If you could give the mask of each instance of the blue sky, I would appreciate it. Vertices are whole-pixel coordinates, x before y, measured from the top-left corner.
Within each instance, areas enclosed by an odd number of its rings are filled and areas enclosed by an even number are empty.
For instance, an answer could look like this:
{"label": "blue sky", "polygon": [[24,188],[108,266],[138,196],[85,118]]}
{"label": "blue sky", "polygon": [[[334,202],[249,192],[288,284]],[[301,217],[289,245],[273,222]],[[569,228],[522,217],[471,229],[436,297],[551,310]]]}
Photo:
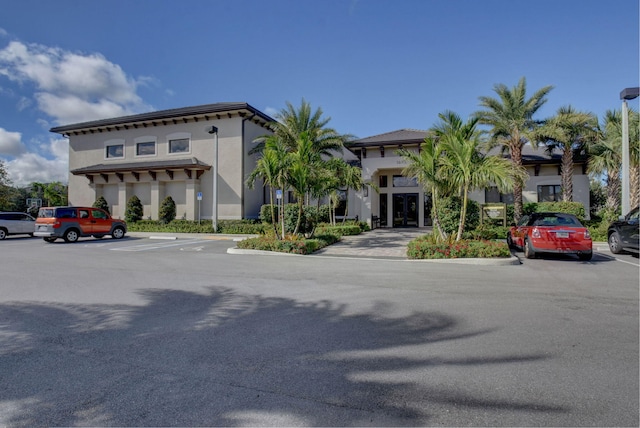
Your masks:
{"label": "blue sky", "polygon": [[[49,131],[52,126],[150,111],[220,102],[246,102],[272,116],[289,101],[298,106],[303,96],[314,108],[321,107],[333,128],[362,138],[403,128],[427,129],[436,122],[438,113],[448,109],[466,117],[478,109],[478,96],[494,96],[494,84],[516,85],[520,77],[526,77],[529,94],[546,85],[555,86],[539,117],[551,116],[558,107],[567,104],[602,116],[607,109],[620,109],[619,92],[626,87],[639,86],[639,0],[270,0],[122,0],[100,1],[76,0],[0,0],[0,156],[16,186],[35,181],[67,181],[67,142]],[[630,103],[637,109],[638,99]]]}

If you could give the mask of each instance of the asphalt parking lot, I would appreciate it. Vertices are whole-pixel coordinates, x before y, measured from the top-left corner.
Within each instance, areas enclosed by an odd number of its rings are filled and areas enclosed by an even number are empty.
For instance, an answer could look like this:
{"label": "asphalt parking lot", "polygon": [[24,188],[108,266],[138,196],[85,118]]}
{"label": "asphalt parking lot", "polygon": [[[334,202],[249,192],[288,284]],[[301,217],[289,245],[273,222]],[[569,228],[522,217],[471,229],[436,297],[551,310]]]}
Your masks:
{"label": "asphalt parking lot", "polygon": [[129,237],[122,240],[82,240],[75,244],[11,237],[0,243],[0,425],[15,426],[283,426],[429,426],[638,426],[638,259],[630,255],[615,256],[600,250],[589,263],[567,256],[522,261],[522,265],[494,266],[424,263],[405,260],[323,256],[319,257],[226,254],[234,241],[192,238],[165,240]]}

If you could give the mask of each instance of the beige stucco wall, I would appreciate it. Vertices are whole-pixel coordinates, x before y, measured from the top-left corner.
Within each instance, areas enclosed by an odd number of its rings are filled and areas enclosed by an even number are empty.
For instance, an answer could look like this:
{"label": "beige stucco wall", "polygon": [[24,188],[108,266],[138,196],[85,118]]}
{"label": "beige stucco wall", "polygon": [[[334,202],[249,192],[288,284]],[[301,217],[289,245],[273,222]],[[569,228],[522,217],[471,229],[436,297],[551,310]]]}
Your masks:
{"label": "beige stucco wall", "polygon": [[[214,165],[214,135],[207,132],[214,124],[218,129],[218,154],[219,158],[218,195],[219,202],[218,219],[239,219],[259,206],[262,195],[261,190],[250,192],[249,209],[243,209],[244,179],[255,163],[255,155],[250,157],[247,152],[252,148],[248,141],[267,131],[263,128],[246,120],[243,140],[243,118],[235,117],[226,119],[172,124],[116,130],[108,132],[69,136],[69,170],[100,164],[104,165],[195,158],[208,165]],[[137,182],[131,174],[125,174],[125,181],[132,183],[127,186],[119,185],[118,181],[112,174],[107,182],[99,176],[95,176],[93,186],[85,176],[69,175],[69,203],[73,205],[91,205],[97,197],[104,196],[110,205],[113,216],[124,218],[126,200],[134,194],[140,198],[143,204],[145,217],[158,218],[158,204],[167,196],[171,196],[177,204],[177,217],[195,220],[198,215],[197,192],[203,192],[203,198],[200,204],[201,219],[211,219],[213,211],[213,168],[201,175],[200,179],[189,179],[183,171],[175,171],[172,180],[166,173],[158,173],[155,182],[149,174],[141,173]],[[168,139],[190,137],[190,148],[189,153],[169,154]],[[124,141],[125,150],[123,158],[106,159],[105,148],[108,141]],[[151,156],[135,156],[136,141],[156,141],[156,154]]]}

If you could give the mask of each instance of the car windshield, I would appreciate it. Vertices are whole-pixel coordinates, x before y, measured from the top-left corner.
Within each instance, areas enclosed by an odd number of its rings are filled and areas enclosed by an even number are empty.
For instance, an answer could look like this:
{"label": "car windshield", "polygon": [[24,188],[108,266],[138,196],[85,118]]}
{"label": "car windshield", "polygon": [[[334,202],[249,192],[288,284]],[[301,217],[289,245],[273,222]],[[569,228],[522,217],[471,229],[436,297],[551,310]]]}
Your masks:
{"label": "car windshield", "polygon": [[536,226],[563,226],[582,227],[581,223],[578,221],[576,217],[570,215],[556,214],[549,214],[536,218],[533,225]]}
{"label": "car windshield", "polygon": [[54,211],[56,211],[52,208],[41,208],[38,213],[38,217],[43,218],[49,218],[54,217]]}

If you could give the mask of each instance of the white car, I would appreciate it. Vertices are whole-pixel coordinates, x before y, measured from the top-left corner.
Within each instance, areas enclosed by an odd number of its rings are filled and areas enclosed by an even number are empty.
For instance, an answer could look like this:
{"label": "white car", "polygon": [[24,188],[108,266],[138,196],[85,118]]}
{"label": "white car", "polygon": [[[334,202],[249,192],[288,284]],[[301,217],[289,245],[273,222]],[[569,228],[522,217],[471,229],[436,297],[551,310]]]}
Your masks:
{"label": "white car", "polygon": [[4,239],[9,235],[25,234],[31,236],[33,236],[35,229],[35,218],[26,213],[18,212],[0,212],[0,240]]}

